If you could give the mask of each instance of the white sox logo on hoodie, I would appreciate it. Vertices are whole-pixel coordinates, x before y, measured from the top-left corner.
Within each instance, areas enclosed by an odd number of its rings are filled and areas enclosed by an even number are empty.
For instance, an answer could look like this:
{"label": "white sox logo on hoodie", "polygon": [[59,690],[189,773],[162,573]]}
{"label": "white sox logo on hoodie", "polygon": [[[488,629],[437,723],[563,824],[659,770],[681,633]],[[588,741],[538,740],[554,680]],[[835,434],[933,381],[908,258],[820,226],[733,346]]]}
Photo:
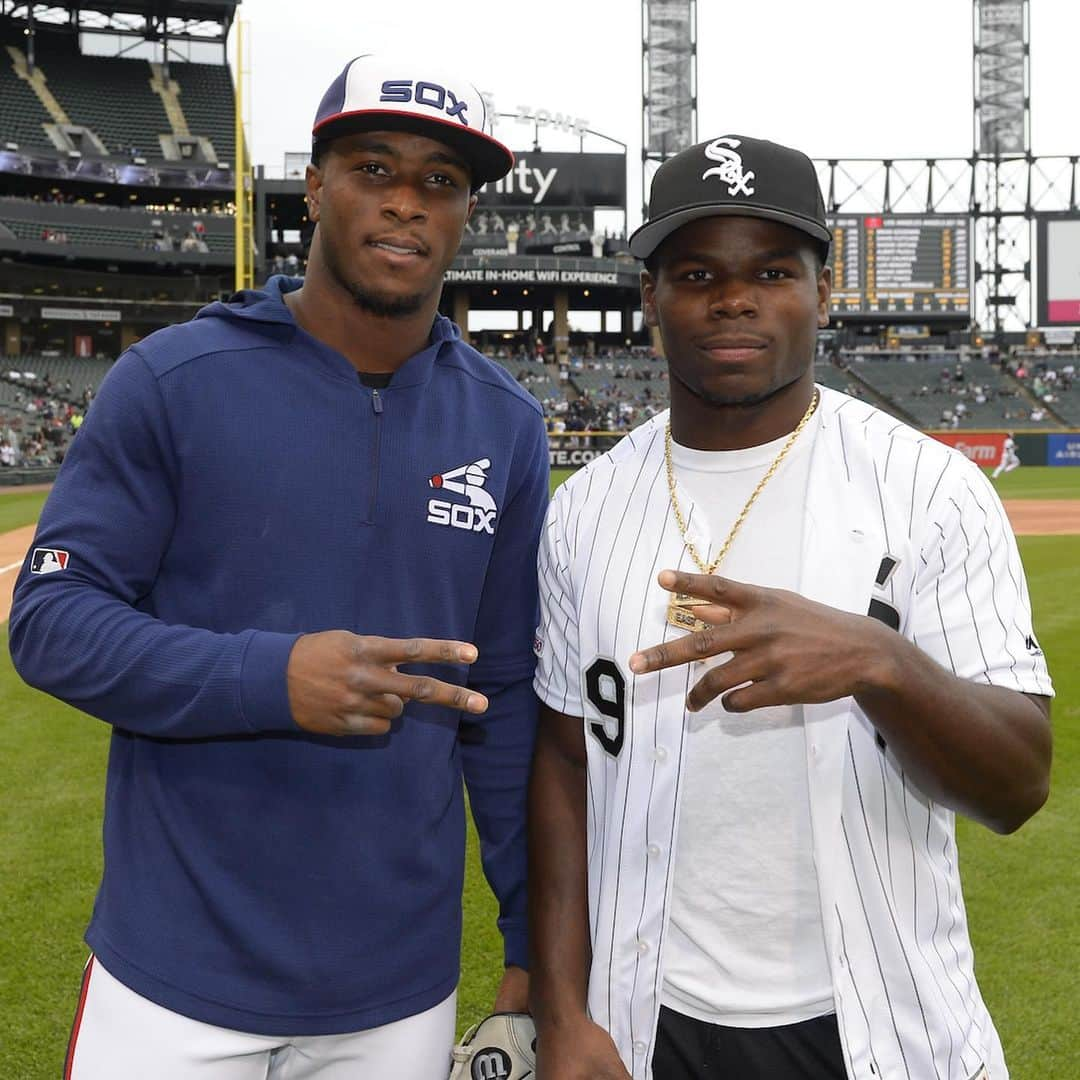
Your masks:
{"label": "white sox logo on hoodie", "polygon": [[494,499],[484,488],[491,463],[490,459],[484,458],[429,477],[428,483],[430,487],[440,491],[465,496],[469,503],[456,502],[435,498],[429,499],[427,522],[478,533],[493,535],[497,509]]}

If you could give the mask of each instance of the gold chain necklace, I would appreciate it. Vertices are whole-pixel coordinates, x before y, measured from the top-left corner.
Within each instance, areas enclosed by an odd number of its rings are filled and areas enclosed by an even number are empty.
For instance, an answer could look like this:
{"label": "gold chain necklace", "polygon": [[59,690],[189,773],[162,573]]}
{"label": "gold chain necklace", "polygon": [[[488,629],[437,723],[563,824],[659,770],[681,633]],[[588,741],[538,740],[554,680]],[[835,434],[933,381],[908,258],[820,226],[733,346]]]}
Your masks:
{"label": "gold chain necklace", "polygon": [[[725,557],[753,505],[809,422],[818,404],[819,395],[815,388],[810,404],[797,425],[740,511],[716,557],[707,564],[687,535],[687,525],[678,501],[672,456],[672,440],[670,419],[665,430],[665,463],[670,499],[680,534],[686,549],[702,574],[712,575]],[[691,609],[710,602],[684,593],[671,594],[668,605],[667,622],[676,628],[697,631],[705,629],[708,624],[694,616]]]}

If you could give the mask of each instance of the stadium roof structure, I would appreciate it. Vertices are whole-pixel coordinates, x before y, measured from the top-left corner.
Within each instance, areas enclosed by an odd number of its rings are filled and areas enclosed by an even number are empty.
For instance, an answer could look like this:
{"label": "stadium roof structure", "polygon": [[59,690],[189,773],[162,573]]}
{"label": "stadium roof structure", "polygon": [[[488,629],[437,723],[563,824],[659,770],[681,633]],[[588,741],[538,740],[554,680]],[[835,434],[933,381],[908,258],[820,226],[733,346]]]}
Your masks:
{"label": "stadium roof structure", "polygon": [[93,0],[87,3],[49,4],[29,4],[12,0],[0,0],[0,18],[23,24],[33,23],[54,27],[68,27],[82,31],[96,31],[131,35],[150,40],[165,36],[176,39],[224,41],[232,24],[240,0]]}

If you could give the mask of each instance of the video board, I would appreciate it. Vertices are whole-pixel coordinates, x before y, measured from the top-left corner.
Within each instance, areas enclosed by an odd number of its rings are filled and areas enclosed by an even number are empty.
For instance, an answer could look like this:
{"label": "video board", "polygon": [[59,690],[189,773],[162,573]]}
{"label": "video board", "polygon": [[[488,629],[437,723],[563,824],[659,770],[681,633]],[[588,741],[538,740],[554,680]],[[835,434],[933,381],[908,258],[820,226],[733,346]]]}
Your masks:
{"label": "video board", "polygon": [[832,314],[838,316],[969,318],[972,310],[970,280],[971,222],[967,216],[905,215],[838,215],[830,218],[833,240],[829,261],[833,271]]}
{"label": "video board", "polygon": [[1067,326],[1080,326],[1080,215],[1074,214],[1040,214],[1037,218],[1037,243],[1038,261],[1037,290],[1037,309],[1038,325],[1044,327]]}

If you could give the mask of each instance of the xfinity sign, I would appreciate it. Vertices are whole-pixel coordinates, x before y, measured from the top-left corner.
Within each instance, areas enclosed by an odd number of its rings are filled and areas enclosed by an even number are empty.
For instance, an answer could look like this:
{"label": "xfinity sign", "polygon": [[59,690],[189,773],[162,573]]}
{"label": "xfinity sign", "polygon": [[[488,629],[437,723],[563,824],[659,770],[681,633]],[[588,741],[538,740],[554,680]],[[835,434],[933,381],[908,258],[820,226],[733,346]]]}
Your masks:
{"label": "xfinity sign", "polygon": [[518,151],[514,168],[502,179],[484,185],[479,192],[480,208],[587,210],[604,207],[626,209],[626,159],[624,154],[605,154],[534,151]]}
{"label": "xfinity sign", "polygon": [[546,170],[542,167],[536,167],[530,164],[526,157],[518,157],[515,165],[507,175],[492,185],[486,185],[487,190],[493,189],[496,194],[511,196],[516,194],[527,197],[523,201],[536,205],[542,203],[559,172],[558,166],[553,166]]}

